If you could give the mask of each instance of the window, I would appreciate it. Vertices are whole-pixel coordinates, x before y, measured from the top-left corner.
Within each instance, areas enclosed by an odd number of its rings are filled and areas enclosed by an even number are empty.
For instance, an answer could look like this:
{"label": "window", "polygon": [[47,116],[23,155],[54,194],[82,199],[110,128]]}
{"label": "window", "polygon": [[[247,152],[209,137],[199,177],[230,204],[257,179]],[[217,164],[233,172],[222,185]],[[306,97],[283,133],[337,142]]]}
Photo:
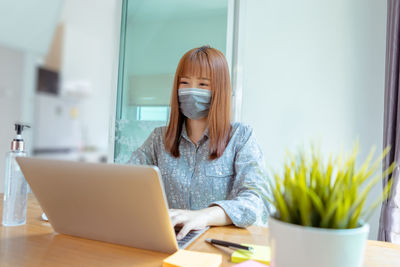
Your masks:
{"label": "window", "polygon": [[166,121],[168,120],[169,112],[169,107],[167,106],[138,106],[137,109],[137,120],[142,121]]}

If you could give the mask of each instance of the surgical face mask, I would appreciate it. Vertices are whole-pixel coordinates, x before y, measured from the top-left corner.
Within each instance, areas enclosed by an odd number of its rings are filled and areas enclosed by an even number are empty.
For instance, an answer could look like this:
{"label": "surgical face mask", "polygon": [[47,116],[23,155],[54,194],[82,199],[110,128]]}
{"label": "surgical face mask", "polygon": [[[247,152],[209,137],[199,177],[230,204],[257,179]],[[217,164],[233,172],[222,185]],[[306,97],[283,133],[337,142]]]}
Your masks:
{"label": "surgical face mask", "polygon": [[209,111],[211,99],[211,92],[210,90],[194,88],[182,88],[178,90],[178,94],[180,107],[181,112],[187,117],[194,120],[206,117]]}

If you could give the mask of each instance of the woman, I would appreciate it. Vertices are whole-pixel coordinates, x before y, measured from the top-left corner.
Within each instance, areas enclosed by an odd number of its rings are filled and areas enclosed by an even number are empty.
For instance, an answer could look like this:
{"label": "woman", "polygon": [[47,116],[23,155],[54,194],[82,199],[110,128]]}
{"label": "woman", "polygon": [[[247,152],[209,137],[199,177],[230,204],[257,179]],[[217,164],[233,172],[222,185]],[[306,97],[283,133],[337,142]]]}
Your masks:
{"label": "woman", "polygon": [[[246,227],[258,222],[265,222],[266,214],[266,208],[262,198],[258,192],[264,192],[262,184],[263,156],[260,148],[257,144],[251,127],[238,123],[230,123],[231,103],[231,89],[228,65],[224,56],[221,52],[208,46],[203,46],[189,51],[181,58],[176,71],[171,100],[171,112],[168,126],[155,129],[142,146],[133,153],[129,163],[138,164],[156,165],[160,170],[170,209],[170,215],[173,226],[183,226],[176,238],[181,239],[191,230],[196,230],[209,226],[219,226],[233,224],[239,227]],[[258,188],[252,191],[248,188]]]}

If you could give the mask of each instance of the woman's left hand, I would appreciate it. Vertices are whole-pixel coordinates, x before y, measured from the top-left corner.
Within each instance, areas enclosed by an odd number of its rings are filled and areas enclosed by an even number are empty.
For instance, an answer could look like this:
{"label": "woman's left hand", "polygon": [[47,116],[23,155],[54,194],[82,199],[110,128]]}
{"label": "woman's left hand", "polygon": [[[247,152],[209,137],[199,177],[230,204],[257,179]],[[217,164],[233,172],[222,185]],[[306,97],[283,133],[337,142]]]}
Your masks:
{"label": "woman's left hand", "polygon": [[182,227],[180,231],[177,236],[178,241],[183,238],[192,230],[200,230],[208,226],[208,214],[207,209],[199,210],[192,210],[174,209],[170,209],[169,212],[173,227],[178,226]]}

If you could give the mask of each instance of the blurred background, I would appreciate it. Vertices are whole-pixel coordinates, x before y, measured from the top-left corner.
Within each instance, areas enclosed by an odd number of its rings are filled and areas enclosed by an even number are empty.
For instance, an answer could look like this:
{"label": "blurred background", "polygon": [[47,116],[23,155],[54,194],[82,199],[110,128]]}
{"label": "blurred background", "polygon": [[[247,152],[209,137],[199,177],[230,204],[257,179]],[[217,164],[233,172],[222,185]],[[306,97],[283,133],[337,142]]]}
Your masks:
{"label": "blurred background", "polygon": [[[0,122],[1,126],[0,139],[0,167],[1,179],[4,174],[4,154],[10,150],[10,142],[15,137],[14,122],[25,122],[33,128],[24,131],[23,136],[29,154],[35,156],[97,162],[107,162],[109,128],[111,107],[112,81],[113,75],[116,71],[113,64],[117,64],[120,23],[120,8],[117,4],[120,1],[103,1],[98,5],[97,1],[59,0],[28,1],[1,1],[0,2]],[[0,191],[3,191],[4,181],[0,179]]]}
{"label": "blurred background", "polygon": [[[25,122],[33,127],[23,132],[28,152],[33,156],[96,162],[126,162],[131,152],[143,142],[154,127],[167,124],[169,97],[176,66],[183,53],[192,48],[207,44],[219,49],[226,55],[230,67],[233,90],[233,120],[249,124],[253,127],[269,169],[280,170],[287,149],[293,151],[310,142],[319,142],[324,156],[344,150],[349,150],[358,138],[360,145],[360,162],[364,159],[372,146],[382,149],[386,29],[386,1],[367,0],[339,1],[304,0],[300,1],[240,0],[78,0],[0,0],[0,193],[4,185],[4,159],[14,135],[14,122]],[[379,215],[379,209],[371,219],[370,239],[376,239]],[[382,191],[379,184],[375,189],[373,198]]]}

